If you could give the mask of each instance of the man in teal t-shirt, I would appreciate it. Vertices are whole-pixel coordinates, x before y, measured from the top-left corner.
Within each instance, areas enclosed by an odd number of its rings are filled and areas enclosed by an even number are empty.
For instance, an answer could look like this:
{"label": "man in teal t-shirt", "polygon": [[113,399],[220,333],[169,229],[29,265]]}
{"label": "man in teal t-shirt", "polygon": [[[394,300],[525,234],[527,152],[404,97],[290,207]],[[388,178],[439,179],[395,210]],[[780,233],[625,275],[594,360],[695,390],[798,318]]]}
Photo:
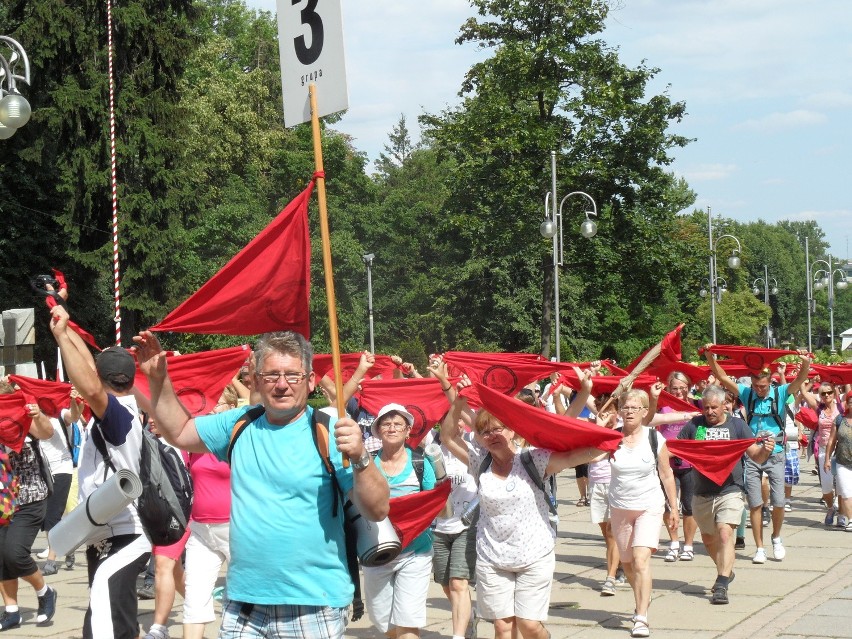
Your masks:
{"label": "man in teal t-shirt", "polygon": [[737,384],[724,371],[710,350],[713,345],[708,343],[705,347],[705,355],[713,373],[724,388],[742,401],[746,414],[746,420],[754,436],[766,436],[775,439],[773,453],[765,463],[759,464],[749,458],[745,459],[746,494],[750,513],[751,525],[756,547],[753,563],[762,565],[766,560],[766,552],[764,548],[761,512],[763,504],[761,477],[766,474],[769,482],[772,511],[772,531],[771,540],[774,558],[779,562],[787,555],[781,537],[785,503],[784,480],[785,458],[783,442],[785,407],[788,396],[795,396],[808,374],[810,359],[806,352],[799,351],[801,362],[800,370],[793,382],[772,387],[771,370],[766,368],[751,376],[751,385]]}
{"label": "man in teal t-shirt", "polygon": [[[311,344],[296,332],[267,333],[258,341],[250,368],[252,385],[265,411],[242,432],[231,453],[232,512],[230,530],[231,560],[228,570],[228,604],[224,611],[219,639],[237,639],[249,629],[254,637],[320,636],[332,639],[343,636],[354,591],[346,565],[342,502],[333,507],[338,498],[313,439],[311,411],[306,399],[315,386]],[[247,409],[240,408],[216,415],[192,418],[181,404],[168,377],[165,354],[155,336],[146,331],[136,337],[140,367],[149,379],[152,409],[165,440],[188,452],[211,452],[225,462],[234,426]],[[340,490],[349,495],[364,517],[377,522],[388,514],[389,487],[365,450],[359,426],[349,418],[333,421],[330,428],[329,455]],[[343,468],[342,454],[351,458],[351,467]]]}

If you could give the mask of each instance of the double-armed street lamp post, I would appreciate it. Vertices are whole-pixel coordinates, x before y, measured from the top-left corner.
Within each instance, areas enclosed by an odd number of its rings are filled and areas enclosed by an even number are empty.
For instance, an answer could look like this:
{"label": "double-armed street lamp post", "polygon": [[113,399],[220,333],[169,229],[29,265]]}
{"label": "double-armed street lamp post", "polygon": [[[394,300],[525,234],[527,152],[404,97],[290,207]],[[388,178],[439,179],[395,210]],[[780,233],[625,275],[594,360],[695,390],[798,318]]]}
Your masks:
{"label": "double-armed street lamp post", "polygon": [[[764,277],[755,279],[753,283],[753,292],[756,296],[760,293],[760,289],[757,284],[762,282],[764,295],[764,304],[768,307],[770,303],[769,298],[770,293],[773,295],[777,295],[778,291],[778,283],[776,279],[768,276],[768,266],[764,264]],[[771,332],[770,323],[770,319],[768,316],[766,326],[766,347],[771,348],[771,340],[770,336]],[[769,287],[769,280],[772,280],[773,284],[771,290]]]}
{"label": "double-armed street lamp post", "polygon": [[374,331],[373,308],[372,285],[371,273],[373,261],[375,257],[375,255],[371,253],[361,256],[366,266],[367,270],[368,302],[369,339],[370,341],[370,353],[375,354]]}
{"label": "double-armed street lamp post", "polygon": [[[835,342],[834,319],[834,300],[835,288],[838,290],[843,290],[847,288],[848,284],[845,271],[841,269],[834,269],[832,258],[829,254],[828,260],[815,260],[813,263],[814,268],[821,263],[825,268],[816,270],[813,275],[813,290],[827,289],[828,297],[828,305],[830,321],[830,338],[831,354],[836,354]],[[835,285],[834,277],[837,273],[840,276]]]}
{"label": "double-armed street lamp post", "polygon": [[[734,240],[737,248],[733,250],[726,262],[731,269],[737,269],[741,264],[741,244],[735,236],[725,233],[714,241],[713,234],[711,210],[708,205],[707,209],[708,219],[708,234],[710,251],[709,264],[709,279],[705,280],[708,288],[702,288],[699,293],[703,298],[710,294],[711,310],[712,343],[716,343],[716,303],[721,301],[723,292],[727,290],[727,284],[723,278],[718,277],[717,268],[717,249],[719,242],[725,239]],[[720,282],[724,283],[720,287]]]}
{"label": "double-armed street lamp post", "polygon": [[[555,351],[556,361],[561,361],[560,344],[560,313],[559,290],[559,267],[563,265],[564,244],[562,207],[570,197],[579,196],[586,198],[591,205],[591,209],[585,212],[586,218],[580,226],[580,233],[586,238],[593,238],[597,231],[597,225],[589,216],[597,217],[597,210],[595,201],[589,194],[582,191],[574,191],[564,196],[557,207],[556,164],[556,152],[552,150],[551,155],[552,191],[547,193],[545,200],[545,218],[540,227],[541,236],[553,240],[554,313],[555,329]],[[552,211],[549,205],[552,201]]]}
{"label": "double-armed street lamp post", "polygon": [[[0,47],[0,140],[11,138],[19,128],[23,127],[29,120],[31,115],[31,108],[29,103],[19,91],[17,87],[18,81],[30,85],[30,66],[26,52],[20,43],[8,36],[0,36],[0,44],[5,45]],[[17,73],[17,67],[19,63],[23,65],[23,74]],[[6,46],[11,52],[7,53]]]}

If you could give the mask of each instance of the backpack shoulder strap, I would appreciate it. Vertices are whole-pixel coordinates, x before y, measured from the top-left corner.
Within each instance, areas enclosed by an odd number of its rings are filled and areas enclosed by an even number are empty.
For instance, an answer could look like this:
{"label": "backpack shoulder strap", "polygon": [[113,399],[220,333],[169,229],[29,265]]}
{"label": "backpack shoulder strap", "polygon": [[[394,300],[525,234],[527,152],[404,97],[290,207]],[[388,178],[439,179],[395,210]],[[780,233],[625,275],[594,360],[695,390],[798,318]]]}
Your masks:
{"label": "backpack shoulder strap", "polygon": [[243,413],[234,425],[230,437],[226,457],[226,462],[230,465],[234,447],[238,438],[249,425],[266,412],[264,406],[255,406]]}
{"label": "backpack shoulder strap", "polygon": [[326,471],[331,480],[332,498],[332,516],[337,517],[339,505],[339,501],[343,498],[343,494],[334,471],[334,468],[329,455],[330,429],[331,419],[328,414],[313,408],[311,414],[311,431],[315,447]]}
{"label": "backpack shoulder strap", "polygon": [[649,442],[651,446],[655,464],[655,471],[657,471],[658,463],[658,432],[655,427],[651,427],[649,434]]}
{"label": "backpack shoulder strap", "polygon": [[492,456],[489,451],[482,460],[474,478],[478,488],[480,483],[480,477],[490,466],[492,462]]}
{"label": "backpack shoulder strap", "polygon": [[410,448],[412,456],[412,464],[417,477],[420,490],[423,491],[424,461],[424,456],[421,450],[417,448]]}
{"label": "backpack shoulder strap", "polygon": [[554,502],[545,486],[532,458],[531,453],[528,448],[524,448],[521,452],[520,457],[522,465],[530,478],[539,490],[545,495],[549,510],[552,514],[556,515],[556,508]]}
{"label": "backpack shoulder strap", "polygon": [[751,421],[754,414],[754,409],[756,400],[756,396],[753,390],[749,388],[749,398],[748,403],[746,407],[746,421],[747,425],[751,426]]}

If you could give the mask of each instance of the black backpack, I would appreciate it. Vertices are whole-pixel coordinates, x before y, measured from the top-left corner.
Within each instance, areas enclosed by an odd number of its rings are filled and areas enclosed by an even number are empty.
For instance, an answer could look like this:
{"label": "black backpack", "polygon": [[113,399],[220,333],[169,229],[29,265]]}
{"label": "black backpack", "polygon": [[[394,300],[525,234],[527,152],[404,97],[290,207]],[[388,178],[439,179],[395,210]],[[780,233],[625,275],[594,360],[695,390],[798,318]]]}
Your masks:
{"label": "black backpack", "polygon": [[[337,498],[332,500],[333,506],[332,515],[335,519],[340,511],[339,504],[346,500],[337,481],[333,465],[328,454],[330,437],[330,416],[314,408],[311,419],[311,430],[315,447],[331,480],[332,489]],[[357,547],[357,531],[353,522],[347,521],[346,517],[342,516],[346,548],[347,566],[354,588],[351,621],[357,621],[363,616],[364,608],[361,592]],[[232,453],[238,437],[252,422],[264,414],[265,410],[264,406],[255,406],[246,411],[237,421],[232,430],[226,455],[228,464],[231,464]],[[421,457],[421,477],[422,475],[422,455]]]}
{"label": "black backpack", "polygon": [[772,417],[781,431],[784,432],[785,428],[784,422],[778,410],[779,396],[778,386],[772,388],[770,399],[770,413],[755,413],[754,411],[757,398],[756,394],[753,389],[749,391],[749,400],[746,409],[746,423],[751,427],[751,421],[753,417]]}
{"label": "black backpack", "polygon": [[[424,456],[422,451],[418,448],[412,448],[405,444],[405,448],[411,451],[412,455],[412,463],[413,469],[417,478],[420,491],[424,491],[423,481],[424,473]],[[374,460],[380,456],[383,449],[379,449],[371,454]]]}
{"label": "black backpack", "polygon": [[[137,512],[141,523],[153,545],[162,546],[169,545],[181,539],[187,529],[193,500],[193,492],[191,476],[177,450],[165,444],[147,430],[143,429],[139,469],[139,475],[142,485],[142,492],[137,501]],[[116,470],[107,452],[102,434],[98,428],[93,434],[94,442],[109,469]]]}

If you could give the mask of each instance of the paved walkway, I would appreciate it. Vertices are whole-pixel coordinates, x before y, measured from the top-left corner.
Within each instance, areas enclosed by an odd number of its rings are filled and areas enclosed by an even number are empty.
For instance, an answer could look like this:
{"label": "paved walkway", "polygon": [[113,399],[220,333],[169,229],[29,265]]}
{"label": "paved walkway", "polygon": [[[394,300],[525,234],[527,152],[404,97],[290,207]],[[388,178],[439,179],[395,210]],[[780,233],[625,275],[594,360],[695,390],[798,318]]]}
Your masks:
{"label": "paved walkway", "polygon": [[[750,560],[754,550],[750,529],[746,530],[747,550],[737,552],[736,579],[729,591],[731,602],[728,606],[711,606],[708,589],[715,578],[715,570],[699,541],[694,562],[665,563],[660,552],[653,560],[654,593],[649,616],[653,638],[683,637],[688,630],[691,639],[772,637],[791,639],[803,637],[852,637],[852,534],[823,526],[824,510],[818,503],[820,492],[817,478],[809,473],[813,464],[803,462],[802,485],[794,489],[793,512],[787,514],[783,535],[788,554],[782,563],[769,559],[765,565],[753,565]],[[574,506],[576,489],[570,471],[560,482],[560,525],[556,572],[548,627],[554,639],[577,637],[622,639],[629,636],[630,620],[634,606],[630,587],[624,587],[613,597],[600,597],[598,589],[604,576],[603,547],[597,526],[590,523],[588,509]],[[79,638],[88,598],[85,567],[79,566],[46,579],[59,590],[59,609],[51,626],[39,627],[34,624],[36,601],[32,589],[22,584],[20,594],[24,622],[20,628],[3,633],[3,637],[34,637]],[[423,632],[424,639],[450,636],[449,607],[439,587],[430,588],[428,627]],[[381,637],[366,618],[350,625],[348,636],[363,639]],[[180,596],[170,619],[171,637],[182,637]],[[140,602],[140,622],[146,630],[150,624],[153,601]],[[479,637],[493,637],[493,627],[485,622],[479,622]],[[217,627],[208,627],[205,638],[216,638]],[[43,547],[42,536],[35,542],[36,551]],[[284,552],[288,550],[269,548],[269,552]],[[767,546],[770,530],[764,529]]]}

